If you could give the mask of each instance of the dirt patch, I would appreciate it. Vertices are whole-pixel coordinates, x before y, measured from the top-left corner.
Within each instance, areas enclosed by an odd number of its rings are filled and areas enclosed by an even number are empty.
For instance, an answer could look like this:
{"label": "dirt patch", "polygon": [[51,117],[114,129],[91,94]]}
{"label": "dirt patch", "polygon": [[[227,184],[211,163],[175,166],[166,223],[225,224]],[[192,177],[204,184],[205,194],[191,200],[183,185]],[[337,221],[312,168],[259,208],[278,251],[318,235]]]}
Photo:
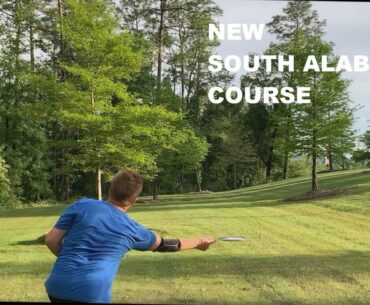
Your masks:
{"label": "dirt patch", "polygon": [[136,203],[143,203],[148,204],[154,202],[153,200],[146,200],[142,199],[138,199],[137,198]]}
{"label": "dirt patch", "polygon": [[191,195],[204,194],[212,194],[213,192],[212,191],[204,190],[205,191],[197,192],[191,192],[187,193],[187,195]]}
{"label": "dirt patch", "polygon": [[354,188],[337,188],[335,189],[330,189],[315,191],[316,192],[311,191],[295,196],[290,197],[282,201],[286,202],[299,201],[312,200],[330,197],[333,197],[337,195],[350,192]]}
{"label": "dirt patch", "polygon": [[317,174],[332,173],[345,171],[349,171],[346,169],[336,169],[332,170],[326,169],[327,170],[318,171]]}

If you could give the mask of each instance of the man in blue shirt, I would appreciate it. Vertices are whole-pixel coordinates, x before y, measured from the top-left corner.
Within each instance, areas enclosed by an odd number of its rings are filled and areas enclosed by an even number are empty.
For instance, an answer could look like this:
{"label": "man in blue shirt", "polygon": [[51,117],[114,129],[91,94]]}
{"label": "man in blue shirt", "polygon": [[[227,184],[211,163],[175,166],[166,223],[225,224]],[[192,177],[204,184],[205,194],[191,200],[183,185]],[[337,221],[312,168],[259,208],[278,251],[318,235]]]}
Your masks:
{"label": "man in blue shirt", "polygon": [[129,217],[126,212],[135,202],[142,190],[143,185],[142,178],[133,171],[121,171],[113,177],[109,192],[109,197],[107,201],[84,198],[79,200],[68,207],[62,214],[54,226],[45,238],[45,242],[51,252],[58,257],[45,283],[45,287],[51,302],[68,302],[111,303],[111,287],[123,256],[130,250],[169,252],[190,249],[206,250],[215,240],[211,237],[204,237],[189,239],[164,239],[156,233],[146,228]]}

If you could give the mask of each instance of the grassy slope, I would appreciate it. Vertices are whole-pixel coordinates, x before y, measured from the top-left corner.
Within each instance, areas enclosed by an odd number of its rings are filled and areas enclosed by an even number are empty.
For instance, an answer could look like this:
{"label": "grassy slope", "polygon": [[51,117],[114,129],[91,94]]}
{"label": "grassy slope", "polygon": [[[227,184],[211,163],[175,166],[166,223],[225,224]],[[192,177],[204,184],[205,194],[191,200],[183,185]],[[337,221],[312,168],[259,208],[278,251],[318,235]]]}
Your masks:
{"label": "grassy slope", "polygon": [[[320,175],[319,183],[321,188],[331,188],[355,186],[352,193],[329,199],[300,203],[281,203],[280,199],[306,191],[309,187],[309,181],[302,178],[239,190],[205,195],[185,195],[163,196],[160,204],[135,206],[130,213],[131,217],[164,235],[182,237],[207,234],[216,236],[229,235],[242,235],[248,237],[248,241],[243,243],[217,242],[208,252],[192,251],[170,254],[131,252],[124,259],[113,287],[113,302],[242,304],[370,304],[370,175],[354,171]],[[43,245],[32,244],[32,240],[42,234],[53,224],[64,207],[60,206],[0,211],[0,301],[47,301],[43,283],[55,259]]]}

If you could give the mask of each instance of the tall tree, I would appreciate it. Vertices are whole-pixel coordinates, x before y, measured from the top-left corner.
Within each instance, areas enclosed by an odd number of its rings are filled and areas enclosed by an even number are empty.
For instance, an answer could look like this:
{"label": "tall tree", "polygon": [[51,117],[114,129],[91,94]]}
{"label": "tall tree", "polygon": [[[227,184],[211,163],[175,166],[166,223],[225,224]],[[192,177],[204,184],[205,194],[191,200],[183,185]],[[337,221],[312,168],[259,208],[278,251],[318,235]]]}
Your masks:
{"label": "tall tree", "polygon": [[[287,86],[292,88],[299,86],[299,80],[302,79],[302,69],[306,58],[302,51],[301,40],[313,35],[321,35],[323,32],[323,28],[326,24],[326,20],[320,20],[316,11],[312,9],[312,4],[308,1],[289,1],[283,11],[281,15],[273,16],[272,21],[267,24],[268,31],[272,34],[276,36],[277,42],[271,43],[267,52],[271,54],[278,54],[293,55],[295,59],[295,65],[297,68],[293,71],[285,71],[274,73],[279,80],[279,87]],[[287,180],[289,158],[297,153],[298,136],[296,122],[295,118],[299,109],[290,105],[285,105],[282,107],[276,107],[275,111],[271,112],[272,120],[275,121],[276,131],[276,135],[271,144],[275,149],[276,154],[282,156],[282,178]]]}
{"label": "tall tree", "polygon": [[[303,105],[297,119],[298,123],[297,126],[300,134],[299,145],[301,151],[305,152],[311,157],[312,163],[312,187],[312,191],[318,191],[316,167],[318,158],[328,152],[333,150],[334,141],[339,141],[352,125],[352,114],[353,110],[348,106],[347,83],[341,79],[340,73],[334,72],[324,72],[312,70],[307,72],[306,78],[301,85],[311,87],[311,104]],[[330,44],[323,41],[319,36],[308,38],[303,46],[307,52],[307,56],[313,54],[318,58],[324,55],[331,57],[330,65],[335,66],[336,61]]]}
{"label": "tall tree", "polygon": [[305,86],[311,88],[311,104],[293,107],[289,106],[281,113],[277,113],[276,119],[283,122],[297,132],[290,132],[284,127],[279,129],[286,136],[284,141],[279,140],[279,145],[283,144],[284,160],[284,170],[283,177],[286,177],[286,173],[289,151],[297,151],[308,154],[312,161],[311,171],[312,179],[312,191],[318,190],[316,169],[318,157],[328,154],[332,168],[332,153],[339,139],[349,132],[352,124],[352,114],[354,109],[349,106],[348,89],[348,82],[342,79],[340,72],[324,72],[312,70],[303,73],[304,66],[309,55],[313,55],[321,62],[321,56],[328,56],[330,65],[334,67],[337,61],[334,55],[331,44],[324,41],[323,38],[325,21],[320,20],[317,12],[313,10],[310,2],[302,1],[289,1],[287,5],[283,10],[283,14],[274,16],[272,21],[268,24],[269,32],[277,36],[278,43],[272,43],[270,47],[281,54],[294,55],[295,61],[295,71],[280,74],[281,84],[289,87]]}
{"label": "tall tree", "polygon": [[[243,121],[243,126],[245,129],[248,137],[255,148],[257,155],[264,165],[265,169],[265,182],[271,181],[273,168],[277,158],[275,143],[278,131],[278,127],[281,124],[274,115],[281,106],[272,104],[266,104],[259,103],[255,104],[251,104],[247,106]],[[273,73],[268,73],[263,65],[255,72],[249,73],[241,78],[241,87],[281,87],[281,79]],[[271,50],[267,49],[266,52],[267,55]]]}
{"label": "tall tree", "polygon": [[[207,37],[208,24],[211,20],[210,16],[214,15],[220,11],[211,0],[196,0],[192,1],[174,0],[143,1],[133,0],[121,0],[119,9],[124,25],[128,27],[132,33],[146,38],[152,41],[153,54],[150,63],[150,67],[155,78],[155,85],[152,91],[152,103],[157,105],[164,104],[169,105],[169,93],[166,81],[170,78],[173,85],[173,92],[178,92],[177,87],[180,86],[180,104],[176,98],[170,99],[176,102],[171,104],[173,110],[192,115],[195,118],[200,112],[199,107],[190,107],[192,97],[198,96],[197,101],[193,100],[194,104],[198,104],[202,97],[204,102],[206,95],[203,85],[208,82],[205,78],[207,71],[207,64],[210,48]],[[157,200],[159,183],[156,177],[153,187],[153,198]]]}
{"label": "tall tree", "polygon": [[207,102],[207,87],[212,84],[214,77],[208,70],[208,60],[213,50],[218,44],[217,40],[209,41],[208,36],[208,25],[215,22],[215,18],[221,14],[221,10],[213,1],[207,0],[198,0],[192,2],[192,7],[188,9],[174,11],[169,17],[169,24],[168,29],[172,39],[171,45],[169,49],[168,67],[167,72],[171,77],[175,89],[179,87],[179,94],[182,100],[181,111],[186,112],[188,116],[195,124],[199,124],[201,112],[204,108],[203,104]]}
{"label": "tall tree", "polygon": [[1,116],[3,124],[0,128],[1,142],[4,146],[4,158],[9,167],[9,176],[14,193],[24,199],[33,200],[48,196],[49,192],[48,171],[50,165],[48,151],[45,126],[45,121],[41,118],[33,116],[25,116],[33,106],[37,104],[39,93],[36,85],[30,80],[38,71],[36,59],[36,39],[39,35],[37,17],[40,12],[40,2],[30,0],[26,1],[16,0],[18,1],[5,1],[1,3],[0,25],[5,29],[1,34],[0,65],[1,81],[0,86]]}
{"label": "tall tree", "polygon": [[168,111],[163,107],[157,106],[141,105],[127,90],[127,86],[124,82],[130,80],[139,71],[141,64],[141,51],[134,48],[132,36],[124,31],[118,31],[118,24],[113,14],[113,8],[104,0],[85,1],[65,0],[66,15],[63,21],[63,36],[66,44],[73,54],[73,58],[69,60],[65,59],[62,66],[70,76],[61,83],[61,92],[65,97],[61,103],[58,111],[61,121],[73,134],[73,138],[67,141],[70,145],[68,158],[70,163],[78,166],[86,171],[95,172],[96,178],[96,196],[102,199],[102,173],[106,171],[106,179],[110,176],[112,170],[127,166],[138,169],[146,175],[154,174],[156,166],[155,158],[163,148],[171,146],[174,130],[171,125],[181,118],[177,115]]}

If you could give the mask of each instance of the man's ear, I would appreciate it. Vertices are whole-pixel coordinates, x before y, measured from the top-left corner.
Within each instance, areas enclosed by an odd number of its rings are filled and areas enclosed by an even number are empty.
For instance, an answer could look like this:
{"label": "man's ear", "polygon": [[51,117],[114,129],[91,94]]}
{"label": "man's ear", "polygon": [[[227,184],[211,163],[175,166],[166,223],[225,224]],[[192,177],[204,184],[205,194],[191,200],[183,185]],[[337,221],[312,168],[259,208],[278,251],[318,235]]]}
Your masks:
{"label": "man's ear", "polygon": [[132,198],[128,199],[128,200],[130,204],[130,206],[134,205],[136,203],[136,199],[138,198],[134,197],[136,198]]}

